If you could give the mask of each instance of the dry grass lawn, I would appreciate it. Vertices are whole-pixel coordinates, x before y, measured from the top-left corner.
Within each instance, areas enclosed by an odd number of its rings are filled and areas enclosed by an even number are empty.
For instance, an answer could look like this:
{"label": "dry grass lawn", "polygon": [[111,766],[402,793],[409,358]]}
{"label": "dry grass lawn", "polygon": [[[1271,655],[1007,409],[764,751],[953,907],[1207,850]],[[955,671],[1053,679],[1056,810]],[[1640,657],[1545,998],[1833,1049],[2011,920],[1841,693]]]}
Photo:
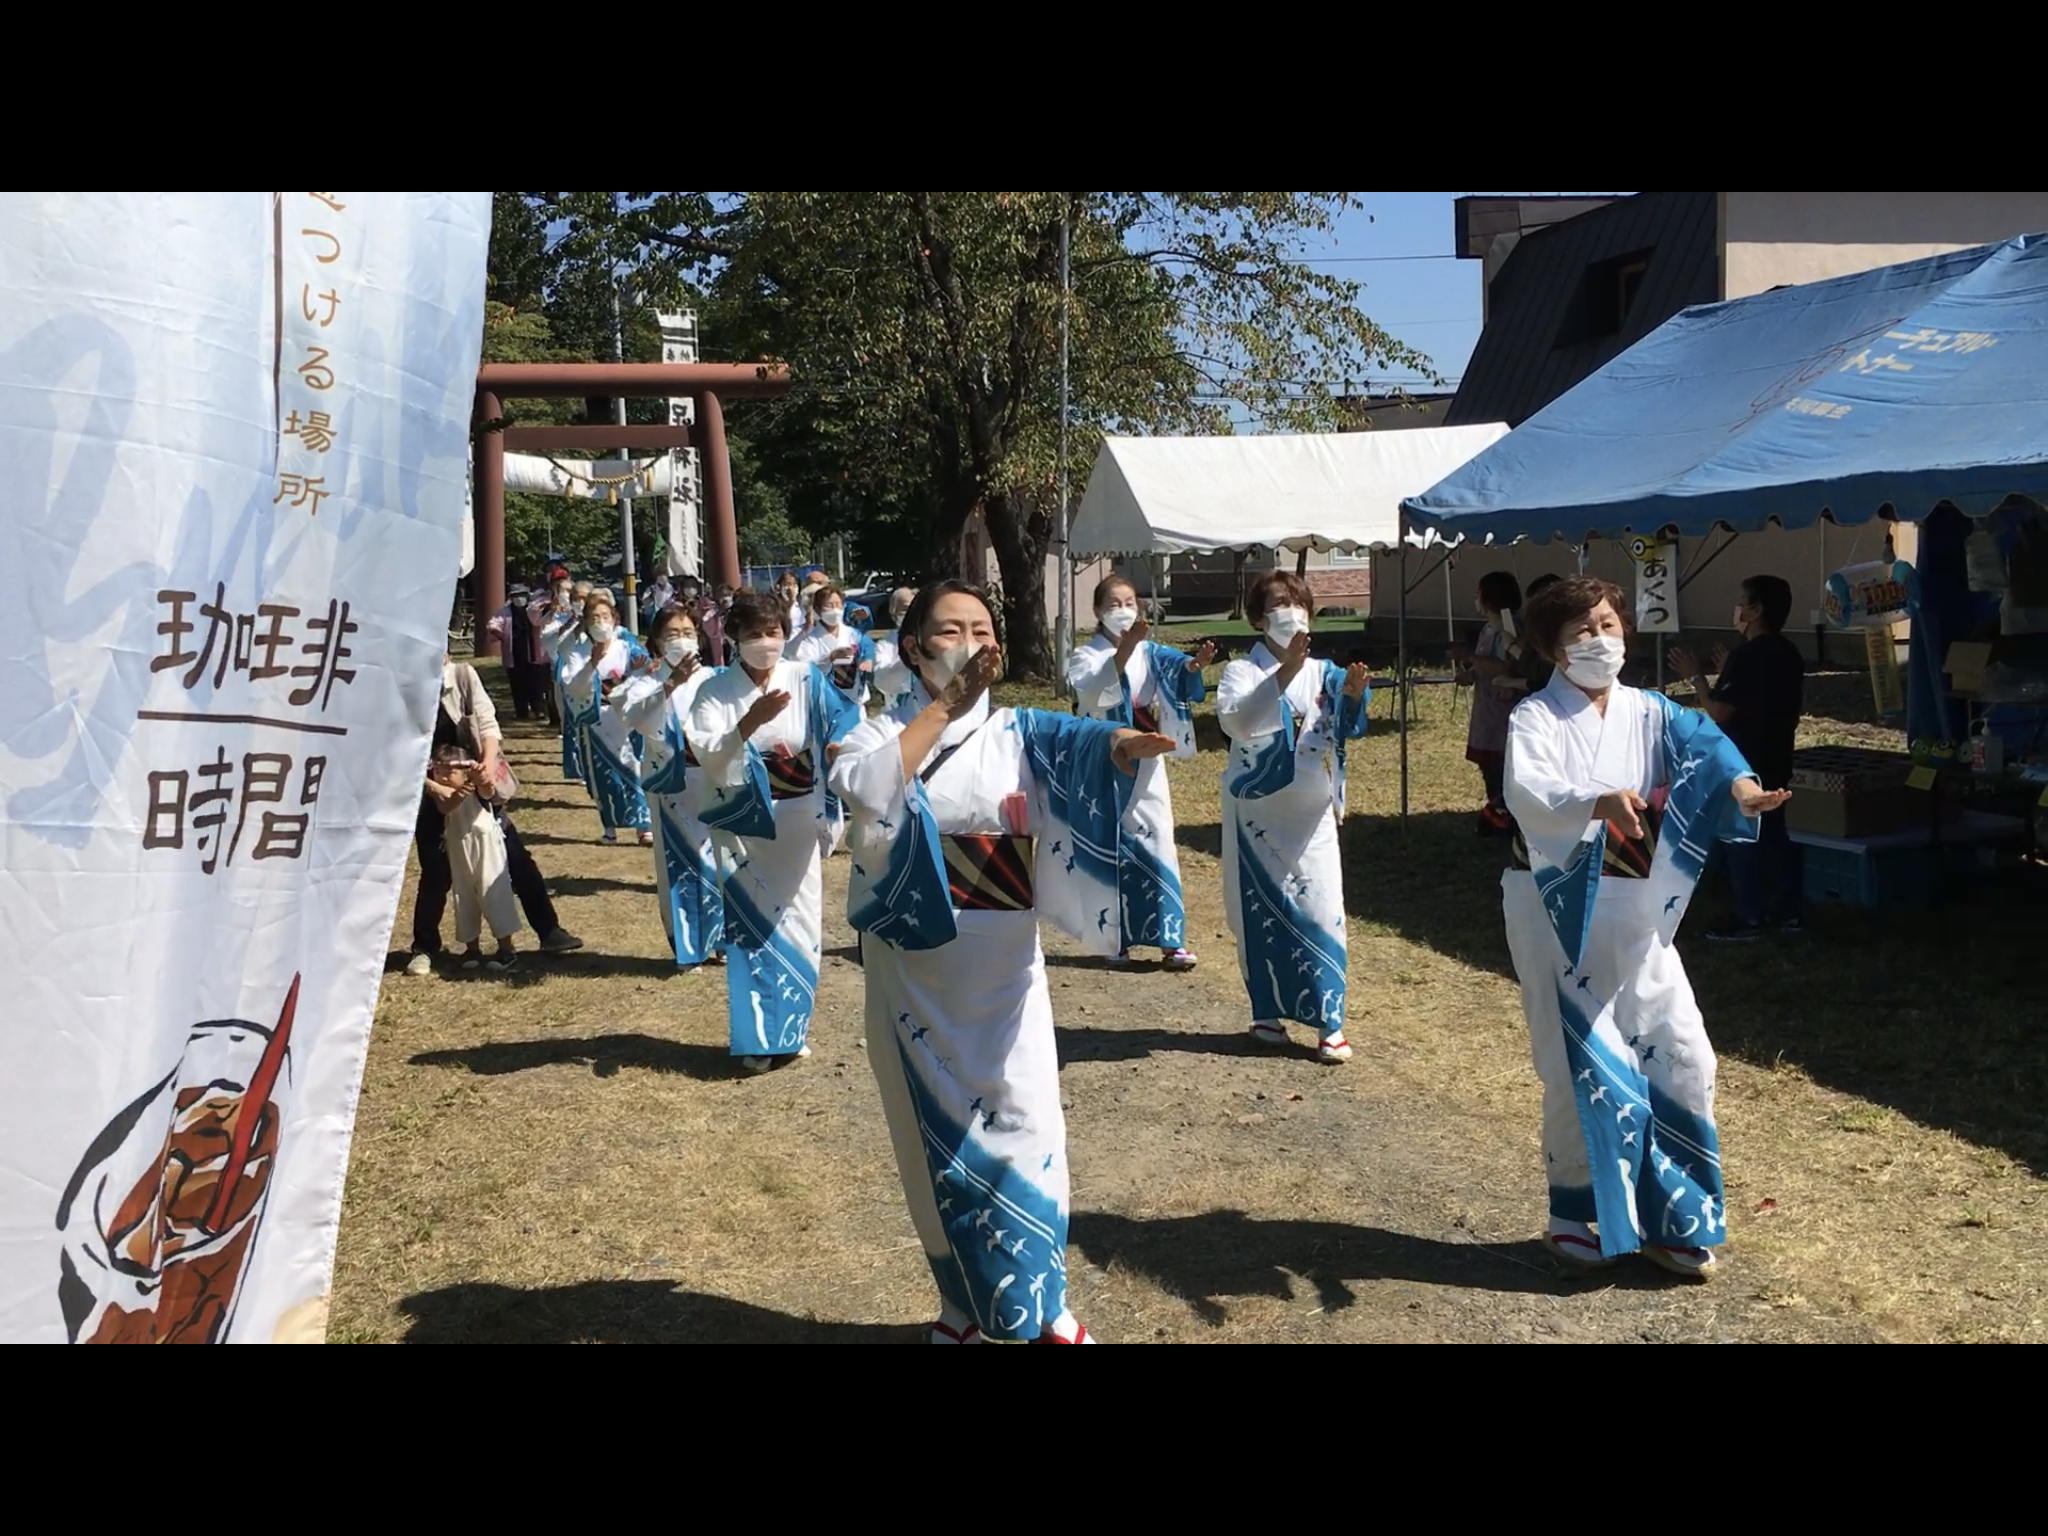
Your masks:
{"label": "dry grass lawn", "polygon": [[[2041,1340],[2048,1306],[2042,1175],[2048,1168],[2048,1052],[2042,1033],[2041,915],[1978,903],[1912,915],[1824,911],[1804,936],[1728,952],[1696,940],[1718,899],[1705,889],[1686,928],[1685,956],[1723,1062],[1719,1100],[1733,1234],[1714,1282],[1689,1288],[1633,1263],[1584,1281],[1562,1275],[1539,1247],[1538,1093],[1500,925],[1500,844],[1472,836],[1477,774],[1462,762],[1464,716],[1445,691],[1429,692],[1411,740],[1414,820],[1398,823],[1397,739],[1385,699],[1351,772],[1346,872],[1353,1063],[1337,1069],[1253,1048],[1219,900],[1214,721],[1198,761],[1172,765],[1195,973],[1113,973],[1048,935],[1075,1175],[1070,1301],[1104,1341]],[[861,1034],[861,975],[844,914],[845,857],[827,867],[827,956],[810,1061],[756,1080],[733,1072],[726,1055],[723,973],[679,974],[665,953],[645,850],[597,845],[597,816],[579,787],[560,783],[551,733],[508,723],[511,755],[529,794],[514,814],[584,950],[501,978],[387,976],[362,1093],[337,1264],[331,1339],[369,1341],[914,1341],[936,1300],[904,1207]],[[1817,689],[1811,739],[1877,740],[1852,677]],[[410,885],[395,932],[409,933]]]}

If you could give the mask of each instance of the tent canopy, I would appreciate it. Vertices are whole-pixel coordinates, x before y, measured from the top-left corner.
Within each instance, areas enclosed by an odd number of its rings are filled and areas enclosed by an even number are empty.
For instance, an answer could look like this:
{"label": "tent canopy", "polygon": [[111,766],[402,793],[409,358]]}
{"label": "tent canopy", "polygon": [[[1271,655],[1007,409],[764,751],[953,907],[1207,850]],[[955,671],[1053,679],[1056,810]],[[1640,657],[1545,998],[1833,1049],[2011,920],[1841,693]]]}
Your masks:
{"label": "tent canopy", "polygon": [[1442,481],[1405,501],[1412,526],[1469,539],[1573,542],[1674,529],[1682,535],[1809,526],[1825,515],[1839,524],[1865,522],[1887,506],[1901,520],[1918,521],[1944,501],[1975,517],[2013,496],[2048,496],[2048,236],[2032,236],[1682,312]]}
{"label": "tent canopy", "polygon": [[1109,437],[1102,446],[1070,533],[1069,550],[1077,556],[1200,553],[1252,545],[1329,550],[1393,545],[1398,538],[1400,500],[1434,484],[1508,431],[1502,424],[1332,434],[1183,437]]}

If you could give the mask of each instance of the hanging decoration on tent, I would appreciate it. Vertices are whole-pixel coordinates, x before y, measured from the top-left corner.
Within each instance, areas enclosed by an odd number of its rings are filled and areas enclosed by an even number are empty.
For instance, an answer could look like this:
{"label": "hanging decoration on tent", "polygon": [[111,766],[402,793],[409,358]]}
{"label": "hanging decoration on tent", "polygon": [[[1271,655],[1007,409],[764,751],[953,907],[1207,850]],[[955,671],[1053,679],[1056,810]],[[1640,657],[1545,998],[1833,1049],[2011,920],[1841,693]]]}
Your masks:
{"label": "hanging decoration on tent", "polygon": [[1823,610],[1829,625],[1837,629],[1887,628],[1908,617],[1917,604],[1917,577],[1913,567],[1903,560],[1881,560],[1845,566],[1827,579],[1823,596]]}
{"label": "hanging decoration on tent", "polygon": [[1650,536],[1636,536],[1629,540],[1627,548],[1636,570],[1634,614],[1638,632],[1648,634],[1674,634],[1679,632],[1677,575],[1675,570],[1676,546],[1673,542]]}

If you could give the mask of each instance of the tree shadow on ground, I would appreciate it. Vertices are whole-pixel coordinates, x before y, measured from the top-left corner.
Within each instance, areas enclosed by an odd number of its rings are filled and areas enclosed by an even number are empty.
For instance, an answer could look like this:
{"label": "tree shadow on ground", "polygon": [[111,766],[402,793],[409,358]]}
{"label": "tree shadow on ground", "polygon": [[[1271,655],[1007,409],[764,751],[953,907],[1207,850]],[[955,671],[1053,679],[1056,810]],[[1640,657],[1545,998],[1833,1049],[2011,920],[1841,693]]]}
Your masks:
{"label": "tree shadow on ground", "polygon": [[1175,822],[1175,842],[1179,848],[1204,854],[1212,858],[1220,859],[1222,842],[1221,826],[1219,822],[1212,822],[1193,824]]}
{"label": "tree shadow on ground", "polygon": [[794,1344],[911,1344],[923,1340],[920,1325],[875,1325],[802,1318],[726,1298],[681,1289],[671,1280],[595,1280],[533,1289],[480,1282],[462,1283],[406,1296],[397,1307],[411,1322],[402,1342],[414,1344],[717,1343]]}
{"label": "tree shadow on ground", "polygon": [[720,1081],[749,1076],[724,1047],[672,1041],[635,1033],[593,1037],[486,1043],[470,1047],[421,1052],[408,1059],[413,1066],[460,1068],[477,1075],[498,1076],[561,1064],[586,1065],[598,1077],[611,1077],[627,1067],[676,1074],[703,1081]]}
{"label": "tree shadow on ground", "polygon": [[[1874,911],[1837,907],[1809,908],[1804,932],[1733,947],[1698,942],[1690,922],[1679,945],[1716,1050],[1773,1071],[1792,1066],[1821,1084],[2004,1154],[2039,1176],[2048,1173],[2048,1031],[2042,1030],[2042,907],[1994,885],[1970,905],[1926,911]],[[1836,1114],[1835,1129],[1848,1133],[1882,1131],[1866,1106],[1851,1105]]]}
{"label": "tree shadow on ground", "polygon": [[1349,917],[1376,926],[1479,969],[1513,978],[1502,918],[1499,878],[1509,859],[1506,838],[1477,836],[1475,812],[1439,811],[1412,813],[1404,829],[1399,815],[1354,815],[1346,821],[1343,844],[1345,906]]}
{"label": "tree shadow on ground", "polygon": [[837,958],[856,965],[862,964],[861,947],[858,943],[823,950],[824,958]]}
{"label": "tree shadow on ground", "polygon": [[532,956],[534,967],[545,967],[566,977],[585,976],[639,976],[658,980],[672,976],[685,969],[676,964],[672,954],[651,957],[609,954],[587,950]]}
{"label": "tree shadow on ground", "polygon": [[1056,1026],[1061,1067],[1077,1062],[1127,1062],[1172,1053],[1238,1058],[1277,1056],[1282,1053],[1254,1039],[1246,1029],[1223,1032],[1198,1032],[1158,1028],[1126,1029],[1062,1025]]}
{"label": "tree shadow on ground", "polygon": [[[1231,1209],[1191,1216],[1143,1220],[1107,1213],[1076,1212],[1071,1219],[1070,1239],[1098,1267],[1120,1266],[1137,1271],[1186,1302],[1197,1316],[1217,1327],[1228,1320],[1227,1300],[1234,1297],[1291,1298],[1290,1274],[1312,1284],[1325,1311],[1339,1311],[1357,1302],[1352,1283],[1390,1280],[1503,1292],[1566,1296],[1584,1287],[1588,1278],[1564,1271],[1535,1240],[1494,1246],[1434,1240],[1365,1226],[1317,1220],[1255,1218]],[[1626,1262],[1592,1273],[1601,1286],[1665,1289],[1671,1279],[1639,1262]]]}
{"label": "tree shadow on ground", "polygon": [[586,896],[615,891],[651,896],[654,890],[651,872],[647,877],[639,880],[623,880],[610,877],[584,876],[556,876],[546,880],[550,895],[557,898],[567,896]]}

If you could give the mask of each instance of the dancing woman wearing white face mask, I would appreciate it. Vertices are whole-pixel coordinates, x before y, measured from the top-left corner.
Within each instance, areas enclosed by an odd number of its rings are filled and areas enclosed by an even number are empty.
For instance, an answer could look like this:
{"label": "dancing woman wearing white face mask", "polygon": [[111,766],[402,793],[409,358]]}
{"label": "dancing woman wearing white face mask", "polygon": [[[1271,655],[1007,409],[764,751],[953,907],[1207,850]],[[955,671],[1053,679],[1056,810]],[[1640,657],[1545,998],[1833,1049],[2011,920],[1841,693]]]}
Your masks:
{"label": "dancing woman wearing white face mask", "polygon": [[729,859],[722,885],[728,946],[728,1016],[730,1049],[750,1070],[761,1071],[808,1054],[807,1037],[815,1002],[822,938],[822,851],[833,839],[826,812],[826,774],[841,739],[858,721],[858,713],[815,666],[782,658],[787,637],[781,602],[774,596],[745,593],[734,598],[726,630],[737,643],[738,661],[698,690],[685,730],[703,763],[705,790],[697,812]]}
{"label": "dancing woman wearing white face mask", "polygon": [[609,590],[595,588],[585,601],[581,628],[588,648],[564,647],[563,687],[588,785],[599,810],[605,844],[616,843],[619,829],[633,830],[642,846],[652,844],[647,807],[639,780],[639,740],[617,710],[607,707],[613,689],[648,658],[638,644],[620,632]]}
{"label": "dancing woman wearing white face mask", "polygon": [[699,813],[706,786],[703,768],[689,743],[686,722],[698,692],[720,669],[701,664],[696,623],[690,608],[680,603],[657,612],[651,632],[658,654],[657,666],[630,679],[613,702],[643,742],[642,786],[649,803],[657,892],[663,924],[679,967],[722,962],[725,946],[719,853]]}
{"label": "dancing woman wearing white face mask", "polygon": [[1249,998],[1253,1036],[1270,1044],[1286,1045],[1288,1020],[1317,1029],[1319,1060],[1346,1061],[1352,1052],[1344,1034],[1347,953],[1339,834],[1345,799],[1345,744],[1365,733],[1369,695],[1367,669],[1309,659],[1308,586],[1295,574],[1278,570],[1262,578],[1248,595],[1247,612],[1265,633],[1246,658],[1228,663],[1219,682],[1217,720],[1232,743],[1222,777],[1222,872],[1225,906]]}
{"label": "dancing woman wearing white face mask", "polygon": [[1528,641],[1558,667],[1548,685],[1512,712],[1505,757],[1505,796],[1517,826],[1515,866],[1502,877],[1506,929],[1544,1094],[1542,1140],[1551,1214],[1545,1244],[1564,1262],[1588,1268],[1636,1252],[1676,1274],[1703,1279],[1727,1230],[1713,1100],[1716,1060],[1673,939],[1712,841],[1753,841],[1759,815],[1786,802],[1787,791],[1764,792],[1736,748],[1708,717],[1618,682],[1628,629],[1624,596],[1611,582],[1584,576],[1561,580],[1528,601],[1522,618]]}
{"label": "dancing woman wearing white face mask", "polygon": [[904,658],[919,674],[911,699],[859,726],[848,738],[831,777],[854,822],[849,918],[863,936],[867,1041],[914,1224],[941,1293],[941,1315],[930,1342],[1089,1342],[1064,1300],[1069,1182],[1053,1019],[1037,925],[1048,919],[1102,954],[1115,952],[1118,824],[1134,766],[1173,749],[1173,739],[1041,710],[990,709],[986,694],[1001,666],[988,599],[965,582],[944,581],[919,593],[900,631]]}
{"label": "dancing woman wearing white face mask", "polygon": [[[1098,619],[1097,632],[1070,654],[1065,674],[1083,715],[1175,738],[1174,758],[1191,759],[1196,755],[1191,706],[1206,697],[1202,669],[1215,657],[1214,643],[1205,641],[1192,656],[1150,641],[1133,586],[1120,576],[1099,583],[1093,600]],[[1139,767],[1122,826],[1119,866],[1120,961],[1126,961],[1132,944],[1159,947],[1167,970],[1192,969],[1197,957],[1185,945],[1185,919],[1170,790],[1164,761],[1148,761]]]}
{"label": "dancing woman wearing white face mask", "polygon": [[813,588],[808,599],[814,622],[788,642],[785,653],[789,659],[807,662],[828,672],[833,684],[858,709],[866,704],[877,660],[873,641],[844,620],[844,597],[838,588],[829,584]]}

